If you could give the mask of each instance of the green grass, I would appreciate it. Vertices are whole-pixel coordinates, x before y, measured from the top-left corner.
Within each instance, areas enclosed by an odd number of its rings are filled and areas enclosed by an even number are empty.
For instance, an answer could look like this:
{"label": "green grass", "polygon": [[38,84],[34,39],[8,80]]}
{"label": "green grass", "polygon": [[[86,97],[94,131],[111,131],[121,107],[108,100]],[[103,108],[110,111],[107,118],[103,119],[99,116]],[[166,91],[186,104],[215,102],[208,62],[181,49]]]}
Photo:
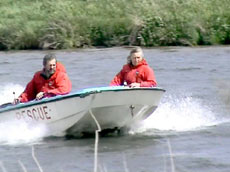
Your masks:
{"label": "green grass", "polygon": [[230,44],[230,0],[164,0],[166,1],[158,0],[65,0],[1,0],[0,5],[0,50],[23,49],[64,49],[97,46],[103,46],[108,47],[126,45],[153,46],[175,46],[180,45],[185,46]]}

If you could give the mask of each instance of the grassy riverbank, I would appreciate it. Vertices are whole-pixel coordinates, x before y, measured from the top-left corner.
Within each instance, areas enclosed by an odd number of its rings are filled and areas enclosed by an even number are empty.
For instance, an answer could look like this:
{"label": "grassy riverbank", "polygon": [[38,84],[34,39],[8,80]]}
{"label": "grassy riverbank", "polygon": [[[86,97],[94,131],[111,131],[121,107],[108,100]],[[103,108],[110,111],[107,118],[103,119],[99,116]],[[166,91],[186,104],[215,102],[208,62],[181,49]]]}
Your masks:
{"label": "grassy riverbank", "polygon": [[113,46],[130,45],[153,46],[182,45],[207,45],[230,44],[230,0],[169,0],[165,1],[159,0],[64,0],[1,0],[0,5],[0,50],[21,49],[61,49],[96,46]]}

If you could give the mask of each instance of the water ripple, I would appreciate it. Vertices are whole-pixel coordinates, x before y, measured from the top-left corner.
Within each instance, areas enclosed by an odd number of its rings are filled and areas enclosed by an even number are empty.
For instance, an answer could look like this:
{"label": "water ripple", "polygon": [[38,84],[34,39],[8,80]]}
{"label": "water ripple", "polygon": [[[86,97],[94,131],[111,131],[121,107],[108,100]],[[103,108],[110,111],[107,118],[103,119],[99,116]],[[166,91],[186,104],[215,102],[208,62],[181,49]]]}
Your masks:
{"label": "water ripple", "polygon": [[201,70],[203,68],[197,67],[189,67],[187,68],[176,68],[176,70],[181,71],[190,71],[197,70]]}

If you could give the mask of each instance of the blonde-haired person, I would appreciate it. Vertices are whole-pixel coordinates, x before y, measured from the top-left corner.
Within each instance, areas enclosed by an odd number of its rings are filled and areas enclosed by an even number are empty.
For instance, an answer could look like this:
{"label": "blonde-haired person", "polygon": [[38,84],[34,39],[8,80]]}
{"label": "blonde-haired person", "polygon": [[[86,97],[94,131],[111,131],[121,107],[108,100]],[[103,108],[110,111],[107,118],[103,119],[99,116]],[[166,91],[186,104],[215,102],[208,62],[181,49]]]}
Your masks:
{"label": "blonde-haired person", "polygon": [[137,87],[153,87],[157,85],[153,69],[149,66],[144,58],[144,55],[142,49],[139,47],[135,47],[137,48],[132,49],[129,56],[127,58],[127,64],[123,66],[122,70],[116,75],[112,81],[111,80],[110,86],[117,86],[126,85],[132,88]]}

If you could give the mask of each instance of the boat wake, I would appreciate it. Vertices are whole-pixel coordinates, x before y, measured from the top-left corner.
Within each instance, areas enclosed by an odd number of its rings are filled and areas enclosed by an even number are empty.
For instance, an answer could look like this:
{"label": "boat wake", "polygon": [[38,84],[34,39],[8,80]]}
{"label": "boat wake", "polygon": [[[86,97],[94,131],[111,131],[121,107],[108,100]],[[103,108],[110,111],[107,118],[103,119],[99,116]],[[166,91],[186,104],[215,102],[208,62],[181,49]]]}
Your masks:
{"label": "boat wake", "polygon": [[[35,126],[37,127],[30,126],[26,123],[18,122],[9,122],[5,123],[0,123],[0,144],[3,145],[8,145],[27,144],[37,142],[41,140],[44,136],[46,132],[44,126]],[[18,97],[21,92],[23,91],[23,87],[17,84],[13,84],[9,83],[11,84],[0,85],[0,104],[11,102],[13,101],[14,97]],[[12,93],[15,92],[15,95]]]}
{"label": "boat wake", "polygon": [[28,144],[37,143],[42,140],[43,137],[45,136],[46,130],[44,126],[40,126],[32,127],[27,124],[28,123],[16,122],[8,122],[6,123],[0,123],[0,144],[3,145],[11,145]]}
{"label": "boat wake", "polygon": [[172,97],[167,97],[165,102],[161,102],[156,110],[152,115],[137,126],[133,126],[132,130],[129,132],[132,134],[138,133],[149,134],[155,134],[156,131],[172,131],[179,132],[195,130],[200,129],[211,126],[217,125],[221,123],[226,122],[226,119],[219,119],[216,114],[212,111],[210,107],[204,105],[201,100],[192,97],[178,98]]}
{"label": "boat wake", "polygon": [[19,96],[23,91],[24,89],[21,85],[9,83],[9,84],[0,85],[0,105],[5,103],[12,102],[13,102],[14,98]]}

